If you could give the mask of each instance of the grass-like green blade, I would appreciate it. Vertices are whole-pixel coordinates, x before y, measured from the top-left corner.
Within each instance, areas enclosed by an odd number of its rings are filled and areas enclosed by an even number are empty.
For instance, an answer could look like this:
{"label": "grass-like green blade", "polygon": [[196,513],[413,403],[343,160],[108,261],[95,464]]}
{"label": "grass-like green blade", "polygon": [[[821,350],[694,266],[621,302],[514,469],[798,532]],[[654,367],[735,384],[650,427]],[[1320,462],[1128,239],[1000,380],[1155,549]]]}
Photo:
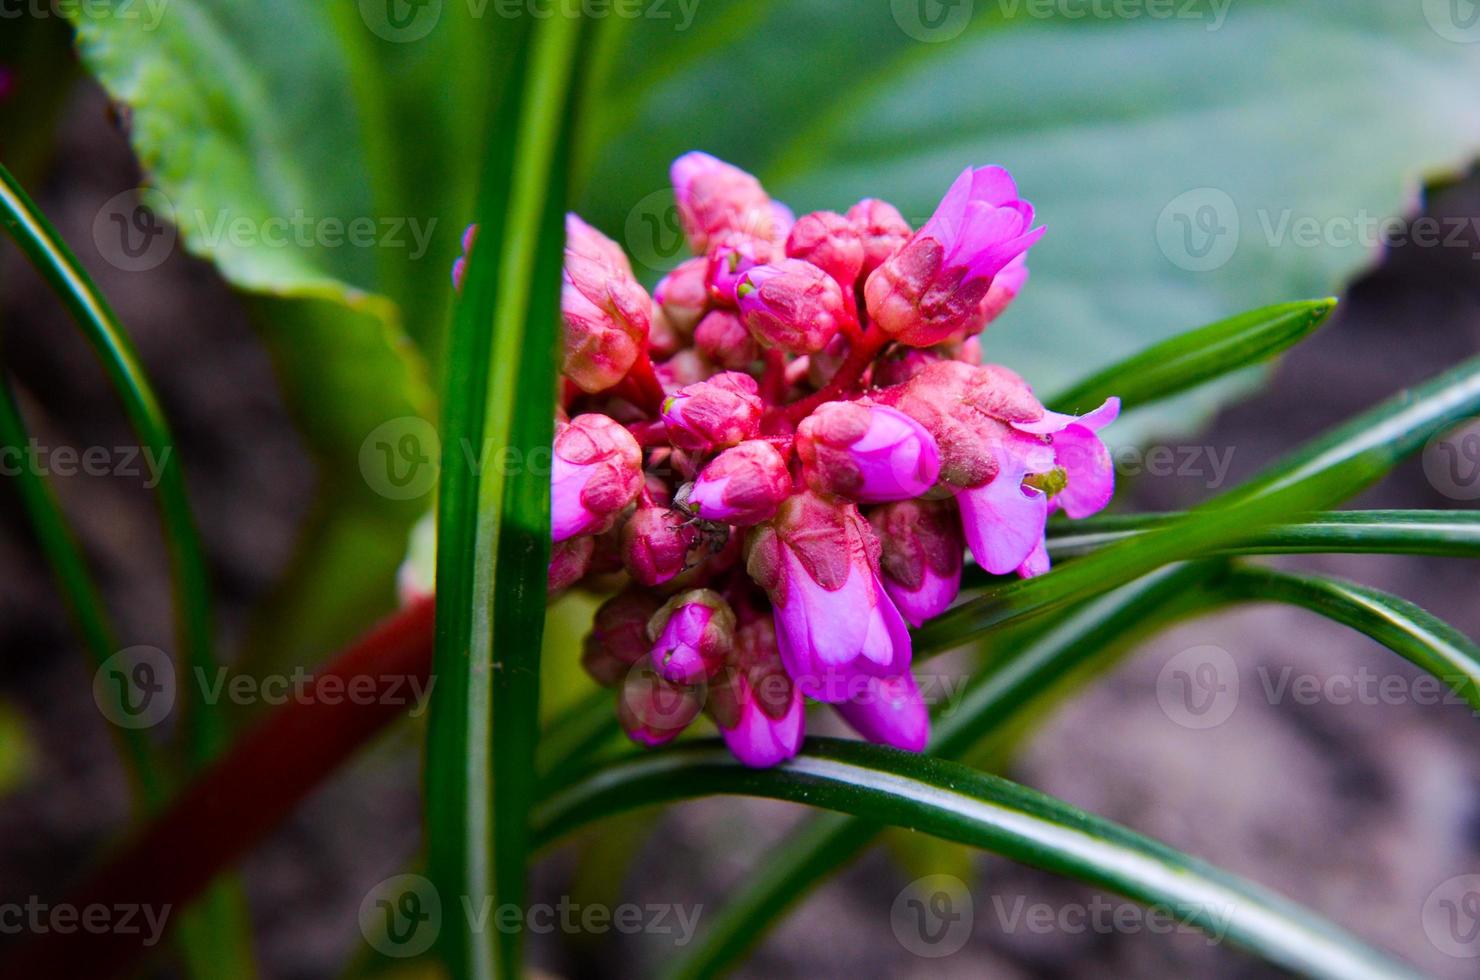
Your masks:
{"label": "grass-like green blade", "polygon": [[[1219,552],[1226,555],[1351,553],[1420,555],[1440,557],[1480,558],[1480,511],[1393,510],[1325,512],[1307,517],[1298,522],[1268,527]],[[1046,537],[1050,556],[1056,560],[1079,557],[1182,517],[1179,513],[1100,516],[1073,522],[1052,522]],[[976,583],[991,579],[974,565],[966,574]]]}
{"label": "grass-like green blade", "polygon": [[1131,408],[1165,399],[1228,373],[1268,360],[1303,340],[1324,323],[1336,306],[1336,299],[1285,303],[1258,309],[1181,334],[1118,363],[1045,400],[1045,404],[1066,412],[1087,411],[1112,396],[1120,397],[1124,407]]}
{"label": "grass-like green blade", "polygon": [[1310,976],[1349,979],[1417,976],[1413,972],[1282,897],[1112,823],[1024,787],[955,762],[856,742],[809,738],[800,756],[780,768],[754,771],[737,762],[721,744],[709,741],[643,754],[599,772],[548,801],[536,813],[536,834],[545,843],[596,819],[647,804],[721,794],[741,794],[803,803],[915,830],[996,852],[1018,861],[1109,889],[1140,902],[1176,908],[1197,925],[1285,968]]}
{"label": "grass-like green blade", "polygon": [[[1200,562],[1164,569],[1080,609],[1058,626],[1023,644],[1007,643],[1002,656],[987,663],[968,685],[958,703],[937,708],[928,753],[942,758],[962,759],[985,740],[1002,741],[1042,712],[1049,701],[1150,634],[1201,609],[1211,600],[1205,584],[1224,569],[1222,562]],[[775,847],[756,873],[743,882],[692,946],[669,964],[666,973],[670,980],[711,976],[748,953],[789,908],[870,843],[881,827],[864,819],[824,813],[811,818]]]}
{"label": "grass-like green blade", "polygon": [[1218,595],[1230,601],[1277,602],[1297,606],[1361,632],[1436,677],[1480,712],[1480,647],[1457,629],[1410,601],[1378,590],[1323,576],[1299,575],[1253,566],[1236,567],[1217,584]]}
{"label": "grass-like green blade", "polygon": [[[45,476],[23,465],[17,468],[12,482],[73,617],[95,670],[121,648],[113,623],[64,514]],[[122,754],[144,812],[153,812],[168,800],[173,782],[168,765],[141,729],[109,726],[121,741]],[[0,376],[0,444],[22,452],[28,441],[28,433],[8,380]]]}
{"label": "grass-like green blade", "polygon": [[[510,449],[518,460],[533,461],[552,443],[559,284],[572,107],[570,102],[581,20],[563,13],[532,25],[523,17],[510,26],[503,50],[518,53],[494,117],[478,212],[480,228],[450,338],[439,514],[436,676],[427,751],[427,823],[429,870],[445,902],[523,904],[527,870],[528,816],[535,788],[534,752],[538,738],[539,658],[549,546],[549,473],[539,466],[468,466],[465,447]],[[474,927],[464,916],[452,916],[441,933],[441,954],[454,977],[520,976],[521,935]]]}
{"label": "grass-like green blade", "polygon": [[[158,499],[169,552],[184,666],[211,676],[215,670],[209,581],[200,539],[191,512],[183,474],[173,438],[158,399],[147,378],[132,343],[113,312],[76,257],[6,169],[0,165],[0,222],[27,258],[67,308],[100,359],[122,402],[131,424],[143,446],[161,460]],[[225,729],[219,712],[213,705],[182,699],[192,764],[198,766],[209,760],[224,745]]]}
{"label": "grass-like green blade", "polygon": [[[184,477],[170,428],[129,336],[75,255],[5,167],[0,164],[0,223],[68,310],[101,361],[141,445],[159,461],[158,502],[169,555],[178,640],[183,650],[181,665],[189,675],[213,676],[216,668],[209,581],[203,549],[191,510]],[[245,899],[235,879],[216,884],[195,908],[188,911],[181,926],[182,945],[193,976],[217,976],[223,961],[230,960],[240,976],[252,972]],[[183,717],[188,762],[194,769],[206,765],[226,743],[226,727],[219,705],[186,696],[176,702]],[[94,616],[80,621],[88,648],[113,639]],[[77,605],[78,569],[67,561],[64,583],[80,616],[90,616]],[[39,497],[25,490],[33,517],[45,509],[45,488]],[[56,526],[36,528],[49,539],[48,548],[61,546]],[[200,685],[180,684],[181,691],[200,691]]]}

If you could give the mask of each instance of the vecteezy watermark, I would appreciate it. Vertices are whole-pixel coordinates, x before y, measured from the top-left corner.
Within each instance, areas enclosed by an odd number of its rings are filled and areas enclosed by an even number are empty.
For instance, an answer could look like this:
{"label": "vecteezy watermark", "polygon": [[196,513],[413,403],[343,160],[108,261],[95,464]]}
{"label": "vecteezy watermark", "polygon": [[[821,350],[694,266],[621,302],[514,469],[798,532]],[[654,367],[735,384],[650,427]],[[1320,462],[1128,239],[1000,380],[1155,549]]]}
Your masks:
{"label": "vecteezy watermark", "polygon": [[896,25],[907,35],[915,40],[927,43],[943,43],[957,38],[965,31],[971,20],[975,5],[974,0],[890,0],[891,12]]}
{"label": "vecteezy watermark", "polygon": [[1450,878],[1432,890],[1423,905],[1421,915],[1424,932],[1432,945],[1444,954],[1457,959],[1480,959],[1480,874],[1468,874]]}
{"label": "vecteezy watermark", "polygon": [[26,473],[46,477],[69,478],[80,474],[92,477],[111,476],[142,479],[144,489],[155,489],[172,454],[173,447],[166,446],[158,451],[148,446],[91,446],[83,448],[68,445],[48,446],[32,436],[25,445],[0,447],[0,476],[13,477]]}
{"label": "vecteezy watermark", "polygon": [[283,215],[246,215],[227,210],[179,209],[167,195],[155,188],[142,188],[122,192],[109,199],[95,216],[92,229],[94,243],[101,257],[122,271],[146,271],[159,265],[173,253],[182,230],[189,239],[212,252],[266,248],[339,249],[343,248],[404,250],[411,261],[420,261],[429,250],[439,219],[398,216],[315,216],[301,208]]}
{"label": "vecteezy watermark", "polygon": [[1181,933],[1201,935],[1210,946],[1222,943],[1232,916],[1232,910],[1224,907],[1191,902],[1145,906],[1096,894],[1087,902],[1030,902],[1022,895],[1009,901],[1005,896],[993,895],[990,903],[999,929],[1005,934],[1013,933],[1079,935],[1091,933],[1101,935],[1148,933],[1162,935]]}
{"label": "vecteezy watermark", "polygon": [[1236,662],[1226,650],[1212,645],[1200,645],[1182,651],[1171,657],[1159,672],[1156,685],[1157,702],[1169,720],[1182,727],[1194,730],[1209,729],[1222,724],[1231,717],[1238,703],[1240,692],[1240,676]]}
{"label": "vecteezy watermark", "polygon": [[[556,903],[534,903],[524,907],[509,902],[495,907],[490,896],[476,901],[461,895],[454,911],[464,916],[467,927],[474,933],[516,934],[525,931],[535,934],[602,935],[613,931],[624,935],[645,934],[669,937],[676,948],[686,946],[691,942],[704,906],[672,903],[623,903],[615,905],[576,902],[562,895]],[[359,910],[359,928],[368,945],[383,955],[402,959],[426,952],[439,937],[447,911],[433,882],[418,874],[401,874],[383,880],[363,898]]]}
{"label": "vecteezy watermark", "polygon": [[651,271],[660,272],[673,268],[686,251],[686,239],[673,192],[669,189],[661,189],[645,195],[628,214],[624,227],[624,237],[628,252],[637,262]]}
{"label": "vecteezy watermark", "polygon": [[[362,477],[373,491],[390,499],[413,499],[427,494],[435,487],[441,468],[454,463],[467,467],[469,472],[484,473],[494,472],[506,476],[528,473],[547,479],[552,473],[553,449],[545,445],[528,451],[486,440],[480,447],[465,439],[456,444],[455,455],[444,458],[444,446],[434,426],[420,416],[406,416],[388,420],[375,428],[362,443],[358,457]],[[665,472],[655,467],[654,473]]]}
{"label": "vecteezy watermark", "polygon": [[115,20],[137,25],[137,29],[148,33],[158,28],[172,0],[0,0],[0,20],[23,18],[40,19],[54,16],[77,21],[92,21]]}
{"label": "vecteezy watermark", "polygon": [[1442,38],[1449,41],[1466,44],[1480,43],[1480,0],[1422,0],[1423,14],[1432,30]]}
{"label": "vecteezy watermark", "polygon": [[73,935],[78,934],[140,936],[144,947],[152,947],[160,943],[173,908],[171,904],[155,905],[130,903],[49,904],[32,895],[25,902],[0,902],[0,935],[44,934]]}
{"label": "vecteezy watermark", "polygon": [[916,879],[900,891],[893,901],[890,912],[891,929],[900,945],[914,955],[925,958],[940,958],[952,955],[962,949],[969,940],[975,928],[975,908],[972,895],[960,878],[947,874],[935,874]]}
{"label": "vecteezy watermark", "polygon": [[1463,675],[1442,677],[1427,673],[1409,675],[1377,672],[1361,665],[1354,673],[1338,672],[1321,675],[1296,671],[1291,665],[1277,668],[1261,665],[1256,670],[1265,700],[1274,707],[1289,702],[1303,707],[1323,704],[1341,707],[1349,706],[1448,705],[1471,707],[1463,692],[1474,688],[1474,681]]}
{"label": "vecteezy watermark", "polygon": [[[223,667],[210,671],[197,667],[188,673],[197,703],[214,704],[228,703],[242,707],[258,705],[310,704],[407,707],[409,716],[416,717],[424,710],[436,679],[413,674],[316,675],[301,667],[286,673],[261,676],[233,674]],[[169,717],[179,697],[179,680],[171,657],[158,647],[141,645],[123,649],[106,660],[93,675],[94,701],[105,718],[122,728],[141,729],[157,726]]]}
{"label": "vecteezy watermark", "polygon": [[[598,19],[610,17],[627,20],[643,19],[671,23],[676,33],[686,31],[693,23],[700,0],[462,0],[471,19],[480,19],[488,15],[509,19],[526,16],[540,21],[558,15]],[[398,43],[410,43],[427,37],[441,20],[445,8],[458,0],[358,0],[361,18],[369,29],[381,39]]]}
{"label": "vecteezy watermark", "polygon": [[1111,455],[1116,475],[1124,477],[1150,476],[1160,478],[1178,478],[1202,481],[1202,485],[1209,489],[1216,489],[1224,485],[1234,456],[1235,446],[1219,447],[1208,445],[1175,446],[1163,445],[1145,446],[1127,445],[1114,448]]}
{"label": "vecteezy watermark", "polygon": [[1423,469],[1430,483],[1437,491],[1453,500],[1470,501],[1480,499],[1480,419],[1471,419],[1457,427],[1435,436],[1426,444],[1422,458]]}
{"label": "vecteezy watermark", "polygon": [[1164,256],[1175,265],[1187,271],[1206,272],[1222,268],[1237,252],[1241,231],[1240,215],[1236,203],[1226,191],[1211,187],[1202,187],[1182,193],[1168,203],[1158,217],[1155,228],[1156,241]]}

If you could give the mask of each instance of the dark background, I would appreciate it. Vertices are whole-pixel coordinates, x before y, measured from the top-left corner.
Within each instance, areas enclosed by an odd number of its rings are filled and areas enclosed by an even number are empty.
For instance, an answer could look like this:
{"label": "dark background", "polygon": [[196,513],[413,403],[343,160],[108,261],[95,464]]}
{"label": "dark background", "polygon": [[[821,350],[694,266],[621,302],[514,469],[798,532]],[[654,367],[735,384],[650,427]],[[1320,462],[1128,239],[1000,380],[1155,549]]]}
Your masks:
{"label": "dark background", "polygon": [[[1441,976],[1473,977],[1476,962],[1448,958],[1427,941],[1419,917],[1426,895],[1448,877],[1480,870],[1480,760],[1472,714],[1463,706],[1280,704],[1246,696],[1228,722],[1207,732],[1176,727],[1157,706],[1157,672],[1174,652],[1209,643],[1233,654],[1246,689],[1256,689],[1260,664],[1328,676],[1359,668],[1410,676],[1407,666],[1376,644],[1297,610],[1257,608],[1197,621],[1166,634],[1055,715],[1011,767],[1013,777],[1263,883]],[[134,338],[175,428],[208,553],[226,650],[289,556],[296,524],[310,502],[315,472],[287,418],[268,362],[236,300],[210,267],[179,252],[150,273],[124,273],[101,261],[91,241],[92,220],[105,201],[142,179],[102,93],[85,82],[68,98],[50,164],[35,189],[39,204],[78,251]],[[59,896],[128,826],[127,787],[90,693],[90,672],[14,495],[7,487],[0,499],[0,701],[19,712],[35,752],[25,779],[0,799],[0,901]],[[975,930],[967,949],[943,961],[914,958],[890,931],[890,905],[913,875],[878,849],[808,900],[742,971],[749,976],[1262,976],[1269,969],[1196,936],[1003,933],[992,902],[1087,903],[1090,890],[992,858],[974,861]],[[1480,349],[1480,267],[1471,248],[1405,250],[1351,287],[1334,322],[1281,362],[1266,392],[1223,413],[1205,434],[1175,443],[1233,450],[1232,481],[1251,474],[1280,452],[1405,386],[1429,377]],[[363,946],[355,921],[360,900],[381,879],[404,870],[419,849],[419,728],[406,723],[321,789],[244,867],[265,976],[334,976]],[[0,251],[2,362],[16,380],[32,433],[49,445],[127,445],[132,439],[111,388],[58,302],[8,244]],[[622,884],[626,900],[703,903],[707,912],[798,815],[785,805],[726,800],[690,804],[663,817],[612,828],[584,843]],[[150,495],[134,477],[55,479],[125,636],[165,646],[170,619],[165,559]],[[1283,562],[1332,572],[1412,598],[1471,635],[1480,635],[1480,583],[1472,565],[1445,559],[1349,556]],[[556,973],[627,976],[664,953],[659,936],[535,945],[535,962]],[[1122,484],[1122,509],[1176,509],[1209,494],[1206,480],[1144,477]],[[1355,505],[1453,508],[1413,460]],[[1472,178],[1436,194],[1425,206],[1433,216],[1480,215],[1480,181]],[[540,872],[540,891],[552,897],[572,889],[573,855],[564,852]]]}

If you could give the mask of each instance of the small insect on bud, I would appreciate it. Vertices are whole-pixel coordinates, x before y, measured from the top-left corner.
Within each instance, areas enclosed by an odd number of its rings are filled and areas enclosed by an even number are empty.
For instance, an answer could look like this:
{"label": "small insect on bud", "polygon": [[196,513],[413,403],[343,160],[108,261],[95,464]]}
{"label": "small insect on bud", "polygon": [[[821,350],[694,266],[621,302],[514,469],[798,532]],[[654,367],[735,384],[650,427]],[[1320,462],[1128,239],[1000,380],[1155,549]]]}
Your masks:
{"label": "small insect on bud", "polygon": [[666,507],[647,506],[638,508],[622,528],[622,554],[624,567],[639,584],[651,587],[667,582],[682,572],[687,565],[689,553],[699,542],[699,530],[689,524],[681,513]]}

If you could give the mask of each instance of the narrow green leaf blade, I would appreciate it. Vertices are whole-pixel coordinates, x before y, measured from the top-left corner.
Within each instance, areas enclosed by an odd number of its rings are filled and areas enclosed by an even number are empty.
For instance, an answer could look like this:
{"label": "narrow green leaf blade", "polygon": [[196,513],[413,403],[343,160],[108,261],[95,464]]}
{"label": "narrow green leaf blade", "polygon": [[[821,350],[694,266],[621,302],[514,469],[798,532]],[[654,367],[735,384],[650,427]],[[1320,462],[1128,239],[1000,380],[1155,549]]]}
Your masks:
{"label": "narrow green leaf blade", "polygon": [[911,829],[993,851],[1013,859],[1116,891],[1140,902],[1177,907],[1196,926],[1242,946],[1273,963],[1310,976],[1349,979],[1417,976],[1413,972],[1282,897],[1128,830],[1032,790],[954,762],[851,741],[810,738],[802,754],[781,768],[751,770],[733,759],[721,743],[705,742],[641,755],[600,772],[547,802],[536,814],[538,836],[547,842],[601,817],[643,805],[720,794],[741,794],[803,803]]}
{"label": "narrow green leaf blade", "polygon": [[1106,368],[1045,401],[1048,405],[1069,413],[1085,412],[1115,395],[1127,409],[1166,399],[1205,382],[1272,358],[1306,338],[1325,322],[1338,302],[1330,299],[1285,303],[1254,310],[1176,336]]}
{"label": "narrow green leaf blade", "polygon": [[1301,607],[1363,633],[1440,680],[1480,711],[1480,648],[1459,630],[1408,600],[1375,589],[1327,577],[1290,574],[1265,568],[1249,566],[1235,569],[1218,583],[1218,592],[1229,600],[1252,602],[1278,602]]}

